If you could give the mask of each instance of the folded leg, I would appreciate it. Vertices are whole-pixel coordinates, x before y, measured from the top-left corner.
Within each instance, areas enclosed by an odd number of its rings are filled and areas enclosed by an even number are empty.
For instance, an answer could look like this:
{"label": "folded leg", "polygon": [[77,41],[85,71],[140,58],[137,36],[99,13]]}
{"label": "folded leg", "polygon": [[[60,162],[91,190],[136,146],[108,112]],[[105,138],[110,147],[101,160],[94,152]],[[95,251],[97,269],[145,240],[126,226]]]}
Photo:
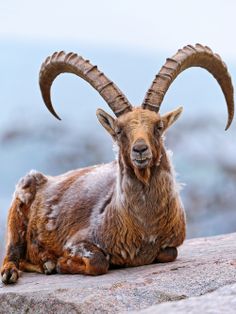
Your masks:
{"label": "folded leg", "polygon": [[158,262],[163,263],[170,262],[174,261],[177,257],[178,253],[177,248],[173,247],[168,247],[164,249],[161,249],[155,261]]}
{"label": "folded leg", "polygon": [[109,266],[109,262],[108,258],[103,251],[96,246],[88,242],[81,242],[77,244],[74,244],[67,249],[62,257],[58,259],[57,264],[57,273],[83,274],[94,275],[99,275],[107,273]]}

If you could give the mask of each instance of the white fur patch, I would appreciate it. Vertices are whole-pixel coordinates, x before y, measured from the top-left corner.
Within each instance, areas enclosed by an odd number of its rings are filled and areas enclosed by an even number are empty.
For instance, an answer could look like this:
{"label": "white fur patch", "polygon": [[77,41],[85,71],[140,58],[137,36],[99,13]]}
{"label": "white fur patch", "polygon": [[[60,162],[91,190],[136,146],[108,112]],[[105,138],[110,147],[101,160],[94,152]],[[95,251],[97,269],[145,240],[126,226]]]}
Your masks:
{"label": "white fur patch", "polygon": [[150,235],[149,238],[149,242],[151,243],[155,243],[157,238],[157,235]]}
{"label": "white fur patch", "polygon": [[[32,200],[34,196],[36,191],[35,190],[31,191],[30,188],[39,186],[47,181],[47,177],[45,176],[41,173],[34,170],[31,170],[29,173],[22,178],[21,178],[16,186],[14,197],[18,197],[21,201],[22,203],[27,204]],[[27,182],[29,182],[29,186],[25,187],[25,186]]]}
{"label": "white fur patch", "polygon": [[27,204],[29,203],[32,198],[32,194],[28,192],[26,192],[23,190],[21,190],[20,188],[16,190],[16,195],[20,200],[22,203]]}
{"label": "white fur patch", "polygon": [[49,220],[45,227],[47,229],[45,230],[52,231],[56,229],[56,226],[54,220]]}
{"label": "white fur patch", "polygon": [[176,172],[172,161],[173,153],[171,150],[168,150],[166,151],[168,160],[171,168],[171,174],[173,179],[174,185],[174,189],[177,194],[182,190],[185,185],[185,183],[181,183],[176,181],[176,177],[178,176],[178,173]]}
{"label": "white fur patch", "polygon": [[72,262],[69,258],[67,261],[67,265],[69,266],[73,263]]}
{"label": "white fur patch", "polygon": [[125,250],[121,250],[121,255],[125,260],[127,258],[127,254]]}
{"label": "white fur patch", "polygon": [[54,218],[54,219],[59,215],[60,211],[60,206],[56,205],[51,205],[51,211],[49,215],[48,214],[48,218]]}
{"label": "white fur patch", "polygon": [[166,245],[164,245],[160,248],[163,249],[164,249],[168,246]]}
{"label": "white fur patch", "polygon": [[[87,194],[91,193],[92,196],[94,192],[94,185],[96,185],[96,194],[100,194],[97,202],[92,209],[91,213],[90,221],[89,225],[93,227],[94,225],[97,226],[101,224],[103,220],[104,216],[101,214],[99,214],[99,210],[101,210],[105,200],[108,199],[109,195],[104,190],[104,183],[109,175],[114,173],[113,168],[114,170],[114,164],[112,163],[108,163],[110,164],[105,164],[101,166],[97,166],[94,170],[83,177],[83,182],[82,189],[86,191]],[[110,193],[110,191],[107,192]]]}
{"label": "white fur patch", "polygon": [[94,253],[93,253],[85,248],[84,244],[82,242],[81,244],[75,245],[68,245],[68,243],[65,247],[70,250],[70,256],[78,256],[83,257],[90,258],[92,257]]}
{"label": "white fur patch", "polygon": [[112,173],[114,167],[113,163],[107,163],[109,164],[98,165],[100,166],[95,166],[93,170],[82,177],[83,181],[83,185],[82,187],[84,190],[85,188],[88,194],[90,191],[91,185],[92,187],[95,183],[97,187],[103,188],[104,184],[104,180],[106,180],[107,176]]}
{"label": "white fur patch", "polygon": [[47,177],[43,174],[35,170],[31,170],[29,173],[29,175],[33,176],[35,178],[37,186],[38,185],[40,185],[46,182],[47,181]]}
{"label": "white fur patch", "polygon": [[115,156],[115,160],[118,160],[119,152],[119,147],[116,142],[113,142],[113,147],[112,148]]}

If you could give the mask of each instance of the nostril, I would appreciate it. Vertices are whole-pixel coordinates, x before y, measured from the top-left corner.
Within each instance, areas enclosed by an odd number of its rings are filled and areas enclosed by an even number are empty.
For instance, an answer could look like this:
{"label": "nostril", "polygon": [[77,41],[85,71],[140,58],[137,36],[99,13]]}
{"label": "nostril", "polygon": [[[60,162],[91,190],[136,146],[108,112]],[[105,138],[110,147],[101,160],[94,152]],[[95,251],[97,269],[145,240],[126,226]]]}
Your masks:
{"label": "nostril", "polygon": [[148,148],[149,147],[145,144],[137,144],[133,146],[133,151],[137,153],[144,153]]}

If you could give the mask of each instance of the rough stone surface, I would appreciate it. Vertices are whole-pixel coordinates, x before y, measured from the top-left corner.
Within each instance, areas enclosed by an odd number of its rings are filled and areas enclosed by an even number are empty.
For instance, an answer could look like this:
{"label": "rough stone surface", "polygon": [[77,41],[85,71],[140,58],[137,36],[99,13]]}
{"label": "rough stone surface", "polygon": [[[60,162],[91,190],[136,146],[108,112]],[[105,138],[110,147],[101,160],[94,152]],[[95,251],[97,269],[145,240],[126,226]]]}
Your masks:
{"label": "rough stone surface", "polygon": [[[235,307],[235,301],[233,302],[236,292],[236,277],[236,233],[214,237],[188,240],[179,250],[179,256],[176,262],[164,264],[155,264],[141,267],[113,270],[104,276],[92,277],[80,275],[54,275],[48,276],[44,275],[23,273],[17,284],[6,286],[0,284],[0,313],[123,313],[129,311],[135,312],[146,309],[147,313],[193,313],[193,307],[200,313],[219,313],[215,311],[208,311],[213,304],[212,299],[217,299],[215,305],[217,311],[226,304],[231,308]],[[183,310],[185,306],[191,308],[192,312]],[[156,305],[154,312],[151,306]],[[225,287],[215,292],[217,288]],[[200,311],[200,304],[204,310]],[[160,307],[165,307],[165,310]]]}
{"label": "rough stone surface", "polygon": [[150,307],[144,310],[133,312],[131,313],[146,314],[164,314],[197,314],[201,313],[208,314],[220,314],[224,313],[231,314],[236,314],[236,283],[219,289],[214,292],[198,297],[194,297],[187,299],[175,302],[168,302]]}

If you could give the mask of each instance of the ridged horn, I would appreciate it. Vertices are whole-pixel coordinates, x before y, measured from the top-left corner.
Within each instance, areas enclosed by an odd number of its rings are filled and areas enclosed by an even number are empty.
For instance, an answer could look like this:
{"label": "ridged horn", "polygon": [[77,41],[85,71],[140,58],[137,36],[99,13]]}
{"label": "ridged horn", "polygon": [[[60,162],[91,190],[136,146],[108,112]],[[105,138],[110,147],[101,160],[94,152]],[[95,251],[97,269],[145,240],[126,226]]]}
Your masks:
{"label": "ridged horn", "polygon": [[188,45],[178,51],[172,58],[168,58],[155,78],[144,99],[142,106],[144,108],[158,112],[164,97],[170,85],[181,72],[191,67],[201,67],[209,71],[215,78],[218,82],[221,88],[226,100],[228,112],[228,122],[227,120],[226,131],[231,124],[234,116],[234,95],[232,81],[226,65],[221,59],[218,54],[214,54],[210,48],[206,46],[202,46],[201,44],[196,44],[196,46]]}
{"label": "ridged horn", "polygon": [[75,53],[67,53],[67,54],[63,51],[59,52],[56,52],[49,56],[42,65],[39,76],[39,82],[42,95],[44,102],[48,109],[56,118],[60,120],[60,118],[55,111],[52,104],[51,100],[51,96],[50,92],[52,83],[57,76],[62,73],[72,73],[77,75],[86,81],[96,89],[104,99],[117,117],[128,111],[132,110],[132,106],[124,95],[115,84],[104,75],[97,67],[92,65],[88,60],[84,60],[81,56],[79,56]]}

